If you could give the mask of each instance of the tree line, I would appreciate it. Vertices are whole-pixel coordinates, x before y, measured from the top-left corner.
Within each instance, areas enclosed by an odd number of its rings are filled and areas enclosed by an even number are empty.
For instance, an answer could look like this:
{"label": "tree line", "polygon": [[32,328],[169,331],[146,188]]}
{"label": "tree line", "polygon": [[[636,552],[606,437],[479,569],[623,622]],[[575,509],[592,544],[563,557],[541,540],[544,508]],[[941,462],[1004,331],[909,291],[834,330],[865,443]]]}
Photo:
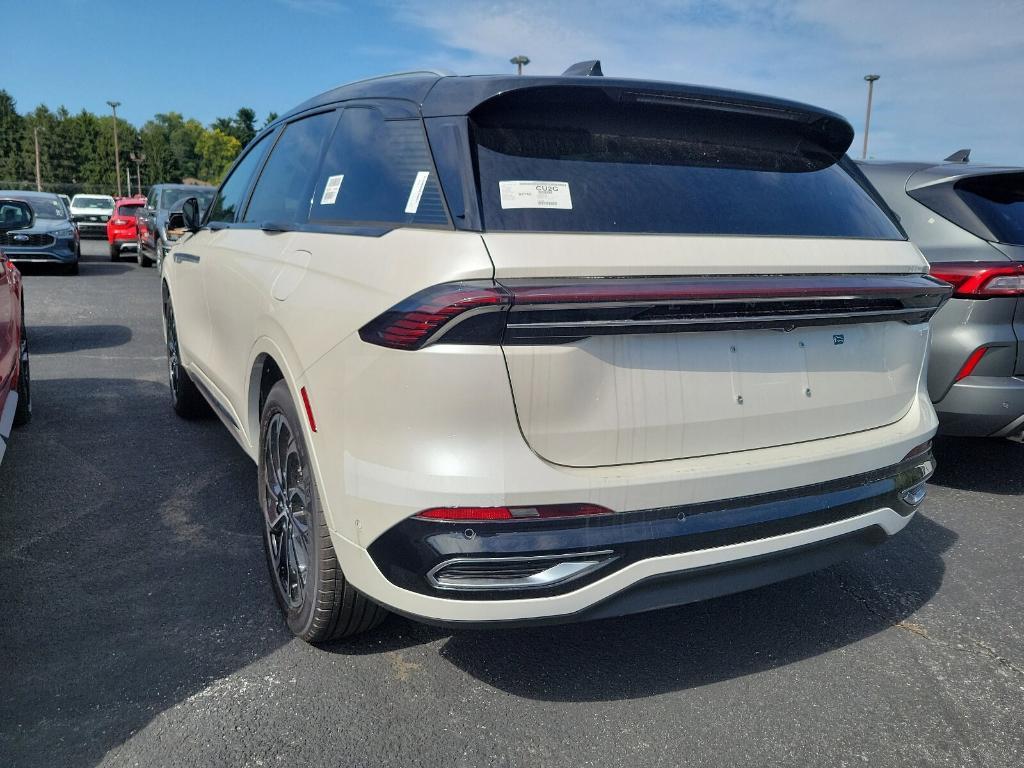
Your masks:
{"label": "tree line", "polygon": [[[87,110],[72,115],[63,105],[54,111],[42,104],[24,115],[17,111],[15,100],[4,90],[0,90],[0,188],[36,188],[36,142],[38,138],[40,174],[43,190],[72,194],[78,192],[115,194],[117,189],[114,155],[114,128],[112,115],[97,115]],[[139,167],[143,189],[155,183],[177,183],[193,180],[214,184],[218,183],[240,151],[257,133],[256,112],[243,106],[233,116],[218,118],[208,126],[176,112],[159,113],[139,128],[118,117],[117,125],[122,191],[126,193],[125,169],[131,168],[133,191],[136,185],[136,164],[130,160],[130,153],[144,154],[145,160]],[[272,112],[263,124],[271,122],[278,116]]]}

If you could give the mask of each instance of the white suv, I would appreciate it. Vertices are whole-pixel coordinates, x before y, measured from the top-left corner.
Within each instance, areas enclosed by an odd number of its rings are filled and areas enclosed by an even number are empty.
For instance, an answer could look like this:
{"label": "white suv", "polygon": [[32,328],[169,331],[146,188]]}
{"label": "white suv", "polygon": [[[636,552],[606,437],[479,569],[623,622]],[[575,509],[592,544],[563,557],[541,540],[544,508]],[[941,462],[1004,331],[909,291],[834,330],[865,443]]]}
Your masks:
{"label": "white suv", "polygon": [[293,633],[314,643],[367,630],[390,610],[439,624],[495,626],[612,616],[684,603],[803,573],[879,543],[906,526],[923,498],[936,419],[922,379],[931,315],[949,295],[846,157],[853,129],[837,115],[794,102],[698,87],[596,77],[459,77],[416,72],[349,84],[308,101],[267,128],[238,159],[202,222],[193,200],[183,210],[187,234],[171,249],[162,280],[172,402],[184,417],[211,407],[259,468],[259,494],[272,582]]}

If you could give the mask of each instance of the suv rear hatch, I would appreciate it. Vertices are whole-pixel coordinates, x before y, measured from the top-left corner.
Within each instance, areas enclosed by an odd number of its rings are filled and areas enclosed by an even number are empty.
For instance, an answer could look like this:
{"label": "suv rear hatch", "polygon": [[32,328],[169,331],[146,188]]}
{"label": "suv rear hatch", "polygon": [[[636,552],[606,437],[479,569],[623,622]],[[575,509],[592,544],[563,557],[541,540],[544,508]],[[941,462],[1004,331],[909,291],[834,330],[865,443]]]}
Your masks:
{"label": "suv rear hatch", "polygon": [[771,109],[737,100],[688,99],[654,90],[566,86],[524,89],[493,98],[470,114],[484,237],[509,308],[502,341],[520,429],[531,447],[550,462],[583,467],[678,459],[814,440],[889,425],[907,413],[917,394],[928,338],[926,321],[948,294],[948,287],[923,275],[927,265],[843,156],[853,133],[841,118],[809,109]]}

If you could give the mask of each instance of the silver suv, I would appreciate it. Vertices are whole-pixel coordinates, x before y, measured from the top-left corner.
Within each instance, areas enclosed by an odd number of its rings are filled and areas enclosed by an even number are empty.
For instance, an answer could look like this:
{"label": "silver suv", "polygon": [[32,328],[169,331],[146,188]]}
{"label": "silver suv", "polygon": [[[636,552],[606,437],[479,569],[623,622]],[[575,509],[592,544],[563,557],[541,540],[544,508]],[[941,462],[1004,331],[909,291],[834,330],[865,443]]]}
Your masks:
{"label": "silver suv", "polygon": [[969,150],[960,150],[940,164],[921,162],[861,162],[860,167],[897,215],[909,236],[931,263],[931,274],[955,285],[953,297],[932,320],[933,334],[928,372],[928,388],[940,420],[940,434],[1024,438],[1024,286],[1024,168],[988,166],[969,163]]}

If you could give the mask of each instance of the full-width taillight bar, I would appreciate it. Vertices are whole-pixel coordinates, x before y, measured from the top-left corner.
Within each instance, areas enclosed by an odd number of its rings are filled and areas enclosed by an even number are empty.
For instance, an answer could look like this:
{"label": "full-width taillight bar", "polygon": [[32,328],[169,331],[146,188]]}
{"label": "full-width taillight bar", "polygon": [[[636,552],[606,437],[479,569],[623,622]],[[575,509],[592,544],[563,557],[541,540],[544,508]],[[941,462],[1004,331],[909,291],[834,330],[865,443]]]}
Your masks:
{"label": "full-width taillight bar", "polygon": [[930,271],[931,275],[954,286],[953,297],[960,298],[987,299],[986,298],[1024,295],[1024,264],[1009,262],[945,262],[932,264]]}
{"label": "full-width taillight bar", "polygon": [[397,349],[416,350],[433,343],[484,344],[519,344],[564,343],[597,335],[636,333],[656,333],[751,328],[792,328],[803,326],[892,321],[924,323],[949,296],[951,286],[923,274],[866,275],[794,275],[549,279],[504,279],[497,281],[470,281],[433,286],[412,296],[389,309],[359,330],[363,341]]}
{"label": "full-width taillight bar", "polygon": [[458,507],[440,507],[427,509],[417,513],[414,517],[424,520],[452,522],[486,522],[508,520],[552,519],[585,517],[615,514],[612,510],[599,505],[587,503],[565,503],[528,506]]}

